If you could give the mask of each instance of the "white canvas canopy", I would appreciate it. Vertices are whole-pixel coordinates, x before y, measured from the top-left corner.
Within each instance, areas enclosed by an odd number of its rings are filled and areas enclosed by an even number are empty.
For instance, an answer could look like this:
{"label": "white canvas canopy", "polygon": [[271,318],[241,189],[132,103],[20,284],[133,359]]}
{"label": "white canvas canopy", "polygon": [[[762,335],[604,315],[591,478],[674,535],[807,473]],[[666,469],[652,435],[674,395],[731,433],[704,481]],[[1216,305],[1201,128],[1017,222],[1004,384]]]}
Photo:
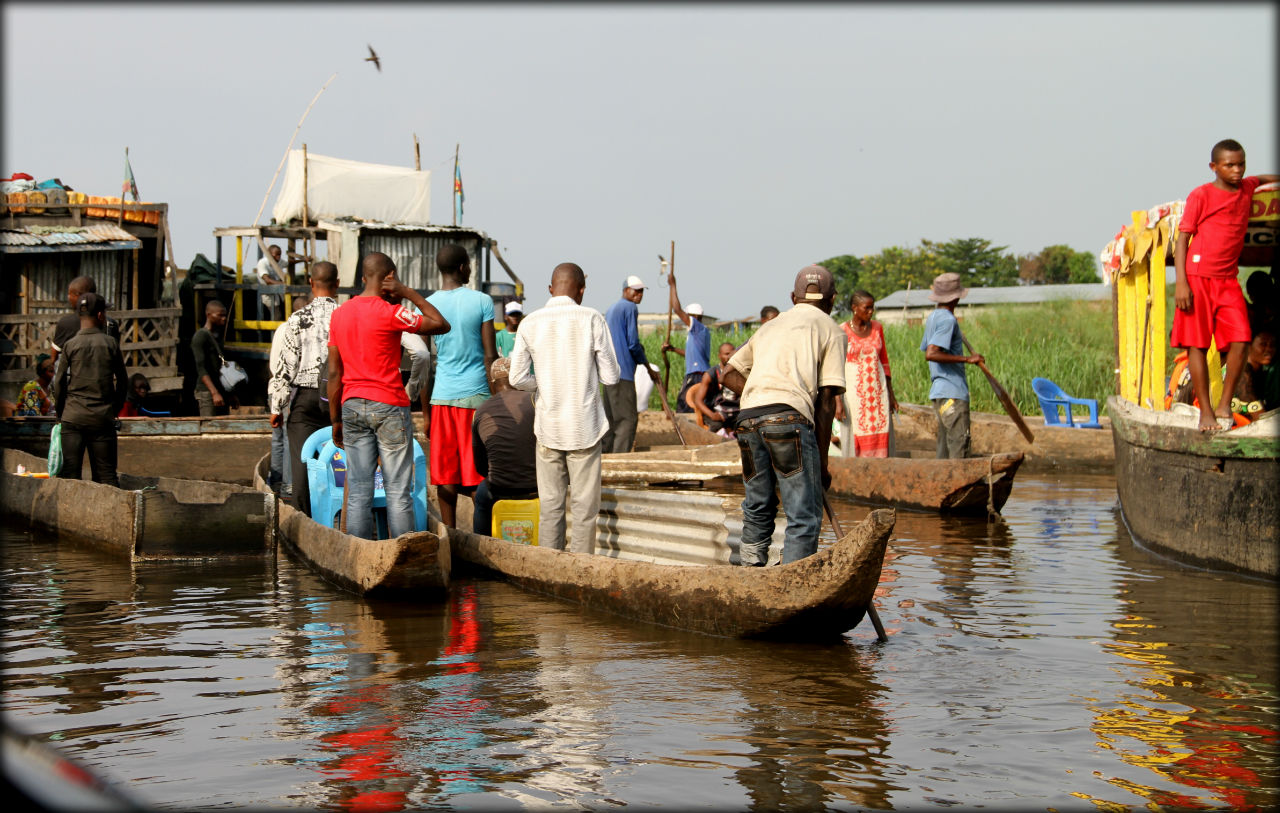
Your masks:
{"label": "white canvas canopy", "polygon": [[[397,224],[429,224],[430,172],[401,167],[352,161],[309,153],[307,157],[306,205],[310,221],[351,217]],[[303,183],[303,154],[301,150],[291,150],[283,181],[271,215],[278,224],[302,217],[304,204]]]}

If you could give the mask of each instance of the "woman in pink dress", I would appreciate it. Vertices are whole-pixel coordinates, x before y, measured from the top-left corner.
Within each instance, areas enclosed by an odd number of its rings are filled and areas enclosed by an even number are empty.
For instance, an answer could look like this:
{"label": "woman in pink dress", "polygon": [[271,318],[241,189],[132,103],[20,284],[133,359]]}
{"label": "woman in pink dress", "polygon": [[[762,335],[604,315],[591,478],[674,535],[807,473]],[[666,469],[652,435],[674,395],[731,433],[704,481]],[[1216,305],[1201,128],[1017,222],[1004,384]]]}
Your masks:
{"label": "woman in pink dress", "polygon": [[899,410],[892,386],[889,362],[882,324],[872,319],[875,299],[865,289],[853,292],[850,301],[851,319],[841,326],[847,337],[847,349],[845,370],[846,386],[844,397],[837,402],[836,419],[841,422],[841,445],[844,457],[889,457],[891,427],[890,414]]}

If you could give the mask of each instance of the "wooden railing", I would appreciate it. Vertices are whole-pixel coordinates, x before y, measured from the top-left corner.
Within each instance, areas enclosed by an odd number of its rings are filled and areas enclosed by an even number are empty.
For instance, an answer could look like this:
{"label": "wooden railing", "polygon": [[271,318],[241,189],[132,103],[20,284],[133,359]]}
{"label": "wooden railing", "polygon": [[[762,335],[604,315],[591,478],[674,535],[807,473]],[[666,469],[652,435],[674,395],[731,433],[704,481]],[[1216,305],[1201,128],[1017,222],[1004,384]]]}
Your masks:
{"label": "wooden railing", "polygon": [[[149,376],[169,377],[177,375],[178,326],[181,315],[180,307],[131,310],[111,310],[107,315],[119,323],[121,346],[127,368],[143,372]],[[0,381],[24,381],[31,377],[31,369],[38,354],[50,352],[56,322],[64,314],[0,314],[0,343],[5,349],[0,358]]]}

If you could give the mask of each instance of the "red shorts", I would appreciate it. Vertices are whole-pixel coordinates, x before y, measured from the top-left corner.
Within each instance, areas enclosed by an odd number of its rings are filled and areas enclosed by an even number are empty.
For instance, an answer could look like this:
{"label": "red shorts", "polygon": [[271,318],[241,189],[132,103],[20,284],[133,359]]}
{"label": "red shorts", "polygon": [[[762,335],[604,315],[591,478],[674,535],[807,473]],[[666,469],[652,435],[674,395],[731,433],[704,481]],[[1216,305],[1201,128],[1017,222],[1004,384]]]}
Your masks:
{"label": "red shorts", "polygon": [[431,483],[437,485],[460,485],[466,487],[478,485],[483,479],[475,469],[472,442],[472,422],[475,409],[433,404],[431,408],[430,447],[429,463]]}
{"label": "red shorts", "polygon": [[1170,344],[1174,347],[1207,349],[1213,339],[1220,351],[1225,352],[1231,343],[1252,341],[1246,303],[1239,282],[1233,278],[1219,278],[1188,274],[1187,278],[1192,294],[1192,308],[1189,313],[1175,308]]}

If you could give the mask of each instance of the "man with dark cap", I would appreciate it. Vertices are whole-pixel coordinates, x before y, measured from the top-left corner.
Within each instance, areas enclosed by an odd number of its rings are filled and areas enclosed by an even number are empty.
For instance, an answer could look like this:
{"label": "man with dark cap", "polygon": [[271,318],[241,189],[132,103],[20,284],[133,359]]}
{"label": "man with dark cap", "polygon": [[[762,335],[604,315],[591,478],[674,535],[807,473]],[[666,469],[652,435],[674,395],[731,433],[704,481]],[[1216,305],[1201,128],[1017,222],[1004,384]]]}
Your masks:
{"label": "man with dark cap", "polygon": [[846,337],[830,316],[836,288],[831,273],[822,266],[810,265],[798,272],[791,297],[794,307],[766,323],[729,360],[722,384],[741,394],[736,433],[742,459],[744,490],[740,563],[745,566],[765,566],[780,502],[787,518],[782,564],[814,555],[821,526],[824,490],[829,484],[828,451],[837,398],[843,393]]}
{"label": "man with dark cap", "polygon": [[961,285],[959,273],[950,272],[936,276],[928,298],[938,304],[927,319],[920,348],[925,354],[929,369],[931,382],[929,396],[938,420],[937,459],[954,459],[968,457],[970,450],[970,426],[969,395],[964,364],[979,364],[985,359],[980,355],[965,355],[962,334],[954,313],[956,305],[969,291]]}
{"label": "man with dark cap", "polygon": [[128,379],[122,354],[116,339],[106,334],[106,301],[96,293],[85,293],[76,302],[81,330],[65,343],[54,379],[55,409],[60,419],[63,464],[58,476],[70,479],[80,479],[84,455],[87,450],[94,482],[118,487],[116,418],[128,394]]}

